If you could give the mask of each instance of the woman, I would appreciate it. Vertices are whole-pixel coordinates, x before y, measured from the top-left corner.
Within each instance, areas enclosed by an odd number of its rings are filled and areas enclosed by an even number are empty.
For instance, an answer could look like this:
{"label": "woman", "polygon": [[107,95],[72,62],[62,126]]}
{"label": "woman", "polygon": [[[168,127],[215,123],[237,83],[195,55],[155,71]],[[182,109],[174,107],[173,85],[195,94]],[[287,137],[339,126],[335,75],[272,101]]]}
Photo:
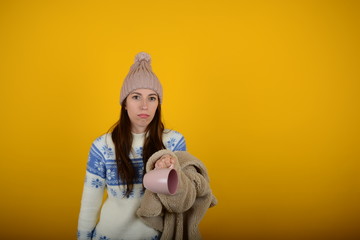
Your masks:
{"label": "woman", "polygon": [[[112,133],[106,133],[95,140],[90,149],[78,223],[78,239],[160,239],[160,232],[146,225],[136,215],[136,211],[139,207],[144,191],[142,181],[147,160],[156,152],[162,149],[167,149],[171,151],[186,151],[186,146],[184,138],[180,133],[170,130],[165,130],[161,118],[161,106],[163,94],[161,84],[151,68],[151,57],[143,52],[136,55],[134,63],[124,81],[120,95],[121,111],[120,120],[110,129]],[[174,164],[173,159],[164,157],[158,160],[155,165],[160,168],[169,167]],[[106,188],[108,197],[102,206],[104,189]]]}

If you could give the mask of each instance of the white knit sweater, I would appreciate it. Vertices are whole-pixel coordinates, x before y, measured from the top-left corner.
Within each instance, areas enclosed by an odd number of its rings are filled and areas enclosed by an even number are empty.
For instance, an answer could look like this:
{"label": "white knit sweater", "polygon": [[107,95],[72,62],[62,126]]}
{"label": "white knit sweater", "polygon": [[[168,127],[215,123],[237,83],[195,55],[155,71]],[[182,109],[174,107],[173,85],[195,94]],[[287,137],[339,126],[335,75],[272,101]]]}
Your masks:
{"label": "white knit sweater", "polygon": [[[130,158],[137,173],[133,190],[128,198],[124,197],[125,191],[125,183],[117,178],[117,168],[115,160],[114,144],[111,138],[111,134],[104,134],[95,140],[92,145],[89,154],[79,216],[77,236],[79,240],[87,239],[104,240],[118,240],[122,239],[126,240],[131,239],[137,240],[160,239],[160,233],[144,224],[136,215],[136,210],[139,208],[141,199],[144,193],[142,185],[143,173],[144,168],[142,158],[142,152],[144,140],[144,134],[133,134],[133,140],[132,151]],[[163,135],[163,142],[166,148],[172,151],[186,151],[186,146],[184,138],[181,134],[175,131],[166,130]],[[107,191],[107,198],[102,206],[105,188]]]}

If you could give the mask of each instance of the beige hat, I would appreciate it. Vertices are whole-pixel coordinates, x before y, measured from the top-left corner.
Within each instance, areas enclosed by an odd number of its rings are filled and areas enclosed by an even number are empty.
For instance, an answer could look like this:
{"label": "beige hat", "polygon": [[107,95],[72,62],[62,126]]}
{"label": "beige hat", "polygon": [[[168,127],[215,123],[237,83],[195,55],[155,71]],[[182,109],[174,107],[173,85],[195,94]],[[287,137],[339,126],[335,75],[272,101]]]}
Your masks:
{"label": "beige hat", "polygon": [[159,97],[160,103],[162,103],[163,92],[161,84],[156,75],[153,73],[151,65],[151,56],[147,53],[141,52],[136,55],[134,64],[131,66],[130,70],[123,83],[120,95],[120,105],[128,95],[135,90],[141,88],[150,89],[156,92]]}

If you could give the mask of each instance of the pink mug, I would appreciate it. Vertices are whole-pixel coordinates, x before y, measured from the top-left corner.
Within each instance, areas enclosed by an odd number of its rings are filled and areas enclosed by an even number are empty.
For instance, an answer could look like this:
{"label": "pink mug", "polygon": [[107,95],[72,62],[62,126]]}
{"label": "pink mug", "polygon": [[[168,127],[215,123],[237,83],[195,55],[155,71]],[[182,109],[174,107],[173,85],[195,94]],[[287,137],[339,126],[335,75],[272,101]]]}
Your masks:
{"label": "pink mug", "polygon": [[157,193],[171,195],[175,194],[177,190],[178,184],[178,175],[175,169],[169,168],[162,168],[160,169],[155,169],[150,171],[144,175],[143,183],[145,188],[155,193]]}

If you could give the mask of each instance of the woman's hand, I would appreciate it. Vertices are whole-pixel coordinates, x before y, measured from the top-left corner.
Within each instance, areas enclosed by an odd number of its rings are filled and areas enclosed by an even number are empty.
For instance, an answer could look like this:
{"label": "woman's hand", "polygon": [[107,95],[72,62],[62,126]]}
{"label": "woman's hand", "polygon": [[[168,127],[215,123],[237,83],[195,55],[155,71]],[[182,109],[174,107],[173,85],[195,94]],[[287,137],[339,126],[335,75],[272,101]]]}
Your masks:
{"label": "woman's hand", "polygon": [[176,160],[173,156],[169,154],[166,154],[161,157],[161,158],[156,161],[155,166],[156,169],[165,168],[173,168],[176,162]]}

